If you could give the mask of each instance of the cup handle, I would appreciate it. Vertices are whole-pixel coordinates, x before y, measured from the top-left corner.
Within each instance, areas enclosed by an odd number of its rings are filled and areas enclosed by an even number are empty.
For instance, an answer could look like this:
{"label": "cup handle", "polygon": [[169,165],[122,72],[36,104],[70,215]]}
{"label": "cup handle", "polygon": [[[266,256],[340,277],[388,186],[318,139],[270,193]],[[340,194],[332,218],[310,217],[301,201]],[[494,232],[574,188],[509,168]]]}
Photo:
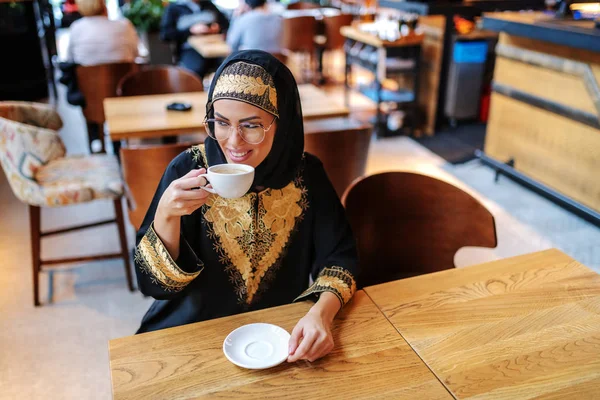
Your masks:
{"label": "cup handle", "polygon": [[[200,186],[200,190],[201,189],[213,194],[217,194],[217,192],[215,190],[211,188],[207,188],[206,185],[204,186]],[[198,177],[204,177],[208,184],[210,183],[208,179],[208,174],[200,174],[202,175],[198,175]]]}

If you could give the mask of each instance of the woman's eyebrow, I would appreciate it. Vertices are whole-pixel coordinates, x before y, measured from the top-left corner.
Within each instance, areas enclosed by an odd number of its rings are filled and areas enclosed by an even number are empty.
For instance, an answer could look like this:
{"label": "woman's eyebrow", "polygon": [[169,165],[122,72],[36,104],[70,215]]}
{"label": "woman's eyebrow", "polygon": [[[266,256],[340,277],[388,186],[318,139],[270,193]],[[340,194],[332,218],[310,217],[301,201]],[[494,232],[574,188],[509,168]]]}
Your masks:
{"label": "woman's eyebrow", "polygon": [[245,122],[250,121],[256,119],[261,119],[261,117],[257,116],[253,116],[245,118],[239,120],[239,122]]}
{"label": "woman's eyebrow", "polygon": [[215,112],[215,116],[219,116],[218,117],[223,119],[227,121],[229,121],[229,119],[222,115],[217,112]]}

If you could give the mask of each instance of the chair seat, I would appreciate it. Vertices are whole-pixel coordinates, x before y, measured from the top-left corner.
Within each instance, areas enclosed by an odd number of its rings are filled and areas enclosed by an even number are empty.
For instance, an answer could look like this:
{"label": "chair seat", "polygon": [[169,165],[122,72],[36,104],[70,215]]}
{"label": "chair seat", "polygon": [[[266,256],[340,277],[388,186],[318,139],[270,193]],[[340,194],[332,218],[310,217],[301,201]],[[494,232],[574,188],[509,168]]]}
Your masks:
{"label": "chair seat", "polygon": [[66,157],[51,161],[38,170],[35,178],[41,187],[47,206],[60,206],[91,201],[98,199],[114,199],[120,197],[123,193],[123,184],[117,160],[114,155],[101,154],[99,155]]}

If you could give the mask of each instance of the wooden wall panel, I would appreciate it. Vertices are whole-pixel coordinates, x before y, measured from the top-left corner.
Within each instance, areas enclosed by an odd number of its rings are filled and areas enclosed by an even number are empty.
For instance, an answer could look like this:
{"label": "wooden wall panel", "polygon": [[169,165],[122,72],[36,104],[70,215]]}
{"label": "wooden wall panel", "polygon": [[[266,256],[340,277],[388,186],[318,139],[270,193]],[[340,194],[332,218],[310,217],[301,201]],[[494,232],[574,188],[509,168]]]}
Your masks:
{"label": "wooden wall panel", "polygon": [[585,86],[583,79],[579,77],[505,58],[498,57],[496,61],[494,80],[496,82],[538,97],[594,114],[596,114],[596,109],[592,100]]}
{"label": "wooden wall panel", "polygon": [[501,161],[515,159],[515,169],[600,212],[600,131],[588,126],[502,95],[493,93],[485,146],[485,151],[488,155]]}
{"label": "wooden wall panel", "polygon": [[597,53],[580,49],[572,48],[566,46],[562,46],[547,42],[525,38],[508,35],[504,33],[501,33],[499,43],[522,48],[528,50],[549,54],[554,56],[566,58],[591,64],[600,64],[600,53]]}

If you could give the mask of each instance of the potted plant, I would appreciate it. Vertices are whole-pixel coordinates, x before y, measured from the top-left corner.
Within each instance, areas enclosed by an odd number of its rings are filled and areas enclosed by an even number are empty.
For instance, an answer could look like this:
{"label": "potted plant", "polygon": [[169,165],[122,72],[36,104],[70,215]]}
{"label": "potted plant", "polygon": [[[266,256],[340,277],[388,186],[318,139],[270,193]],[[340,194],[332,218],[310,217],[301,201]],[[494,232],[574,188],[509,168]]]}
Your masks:
{"label": "potted plant", "polygon": [[161,41],[159,37],[160,22],[164,11],[165,5],[162,0],[133,0],[123,6],[123,15],[132,22],[136,28],[141,39],[148,51],[151,64],[172,64],[172,53],[169,45]]}

